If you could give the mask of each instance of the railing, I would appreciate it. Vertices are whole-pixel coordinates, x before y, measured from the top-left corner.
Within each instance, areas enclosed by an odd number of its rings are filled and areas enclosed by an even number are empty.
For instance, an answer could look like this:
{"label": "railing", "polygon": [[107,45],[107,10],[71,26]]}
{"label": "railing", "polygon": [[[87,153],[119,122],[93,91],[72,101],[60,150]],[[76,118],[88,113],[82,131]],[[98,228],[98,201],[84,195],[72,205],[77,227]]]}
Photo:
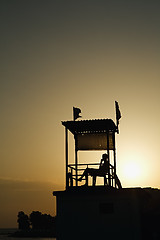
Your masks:
{"label": "railing", "polygon": [[[82,175],[84,171],[88,168],[92,168],[93,167],[98,170],[100,165],[99,163],[90,163],[88,164],[77,164],[77,169],[75,164],[70,164],[68,165],[67,180],[67,187],[80,186],[83,184],[79,181],[79,179]],[[102,174],[97,174],[96,177],[104,177],[104,185],[113,186],[115,185],[114,179],[115,180],[114,172],[114,168],[110,163],[109,168],[109,169]],[[88,185],[88,179],[86,183],[87,187]],[[96,186],[95,185],[94,180],[92,185]],[[84,180],[86,180],[85,178]]]}

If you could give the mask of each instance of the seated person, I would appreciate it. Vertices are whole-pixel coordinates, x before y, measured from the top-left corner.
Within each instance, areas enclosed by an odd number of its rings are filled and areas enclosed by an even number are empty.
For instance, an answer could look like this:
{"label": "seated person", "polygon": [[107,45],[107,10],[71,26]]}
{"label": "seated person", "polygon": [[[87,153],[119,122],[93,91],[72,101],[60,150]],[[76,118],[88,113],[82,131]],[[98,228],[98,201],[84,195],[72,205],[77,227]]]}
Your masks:
{"label": "seated person", "polygon": [[103,154],[102,157],[99,168],[98,169],[90,168],[86,168],[82,175],[82,176],[77,180],[82,181],[82,180],[85,176],[86,181],[86,185],[88,185],[88,175],[93,176],[93,185],[95,185],[96,181],[96,176],[102,176],[108,172],[109,171],[109,167],[108,154]]}

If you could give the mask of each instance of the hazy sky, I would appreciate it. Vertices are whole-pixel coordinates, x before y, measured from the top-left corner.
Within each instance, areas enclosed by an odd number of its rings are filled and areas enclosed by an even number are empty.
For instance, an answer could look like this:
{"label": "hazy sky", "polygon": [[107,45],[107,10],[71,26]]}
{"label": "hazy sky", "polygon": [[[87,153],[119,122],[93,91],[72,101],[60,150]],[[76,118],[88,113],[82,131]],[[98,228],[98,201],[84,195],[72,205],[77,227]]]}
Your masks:
{"label": "hazy sky", "polygon": [[[16,226],[17,214],[21,209],[28,214],[33,210],[37,210],[55,215],[55,200],[52,195],[52,191],[58,189],[64,189],[65,172],[64,147],[64,129],[61,124],[61,120],[72,120],[72,106],[81,107],[83,119],[108,118],[115,120],[114,100],[118,100],[122,116],[120,123],[120,133],[117,137],[117,171],[123,187],[148,186],[160,188],[160,159],[159,155],[160,149],[160,127],[159,123],[160,111],[160,0],[155,0],[62,0],[0,0],[0,49],[1,55],[0,62],[0,95],[1,103],[0,108],[1,112],[0,125],[1,130],[0,139],[0,199],[1,203],[0,214],[0,227],[9,227]],[[99,163],[98,153],[91,155],[91,161],[94,157]],[[129,168],[134,169],[135,174],[131,174]],[[71,155],[73,147],[70,143]]]}

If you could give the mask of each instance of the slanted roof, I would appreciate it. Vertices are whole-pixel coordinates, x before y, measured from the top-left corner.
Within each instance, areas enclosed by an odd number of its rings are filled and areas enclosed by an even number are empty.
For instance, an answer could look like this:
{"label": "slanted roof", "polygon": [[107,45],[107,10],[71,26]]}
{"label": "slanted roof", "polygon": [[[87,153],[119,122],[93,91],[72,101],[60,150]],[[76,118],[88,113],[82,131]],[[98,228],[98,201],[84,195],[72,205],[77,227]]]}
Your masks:
{"label": "slanted roof", "polygon": [[85,133],[92,133],[101,132],[99,133],[106,132],[116,132],[117,130],[117,128],[113,120],[109,119],[95,119],[93,120],[72,121],[66,121],[62,122],[62,125],[66,127],[72,134]]}

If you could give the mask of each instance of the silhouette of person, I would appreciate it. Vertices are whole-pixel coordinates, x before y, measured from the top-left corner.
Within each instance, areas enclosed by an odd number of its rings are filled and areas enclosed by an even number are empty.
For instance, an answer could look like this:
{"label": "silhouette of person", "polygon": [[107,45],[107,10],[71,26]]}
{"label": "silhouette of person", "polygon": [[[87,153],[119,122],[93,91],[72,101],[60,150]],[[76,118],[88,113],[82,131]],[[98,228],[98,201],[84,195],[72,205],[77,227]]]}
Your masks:
{"label": "silhouette of person", "polygon": [[93,186],[95,186],[96,180],[96,176],[102,176],[107,173],[109,172],[109,167],[108,154],[103,154],[102,157],[99,168],[98,169],[90,168],[86,168],[83,173],[81,177],[77,180],[82,181],[83,178],[85,177],[86,182],[85,185],[88,185],[88,177],[89,175],[93,177]]}

